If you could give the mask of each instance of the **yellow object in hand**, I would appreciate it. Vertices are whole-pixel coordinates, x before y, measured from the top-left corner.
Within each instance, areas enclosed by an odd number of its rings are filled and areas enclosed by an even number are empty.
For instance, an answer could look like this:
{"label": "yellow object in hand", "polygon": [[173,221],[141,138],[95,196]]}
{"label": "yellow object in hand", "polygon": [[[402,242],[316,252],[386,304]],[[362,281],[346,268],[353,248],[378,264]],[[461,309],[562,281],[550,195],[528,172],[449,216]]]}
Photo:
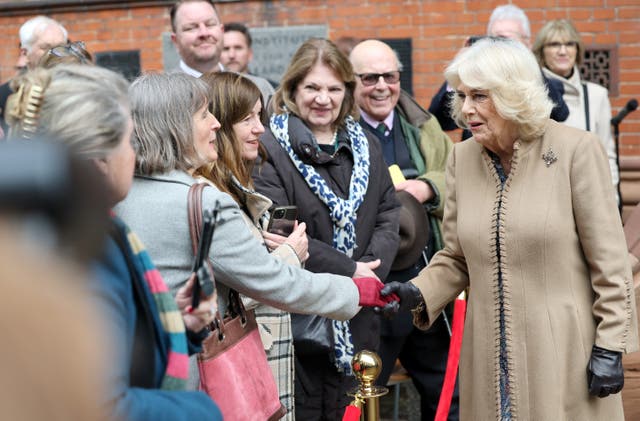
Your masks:
{"label": "yellow object in hand", "polygon": [[401,182],[405,181],[405,178],[401,170],[397,164],[392,164],[394,165],[389,166],[389,170],[392,180],[393,184],[396,185]]}

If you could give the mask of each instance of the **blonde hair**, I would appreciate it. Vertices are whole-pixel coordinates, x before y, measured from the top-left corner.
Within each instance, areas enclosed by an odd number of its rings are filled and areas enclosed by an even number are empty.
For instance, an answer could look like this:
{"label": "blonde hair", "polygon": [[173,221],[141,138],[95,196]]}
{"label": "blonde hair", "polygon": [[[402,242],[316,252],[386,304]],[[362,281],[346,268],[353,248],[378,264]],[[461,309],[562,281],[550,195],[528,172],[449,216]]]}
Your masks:
{"label": "blonde hair", "polygon": [[27,138],[40,134],[63,142],[82,158],[101,158],[110,154],[120,143],[126,131],[129,118],[129,104],[127,95],[128,83],[122,76],[108,69],[86,65],[70,64],[57,66],[51,69],[37,68],[28,72],[12,82],[15,93],[7,100],[7,122],[10,127],[10,136]]}
{"label": "blonde hair", "polygon": [[544,48],[546,44],[555,40],[573,41],[577,43],[576,64],[579,65],[583,63],[584,46],[579,33],[571,21],[564,19],[548,21],[540,30],[537,35],[533,45],[532,50],[540,66],[547,67],[544,61]]}
{"label": "blonde hair", "polygon": [[[456,88],[462,83],[472,89],[487,90],[499,115],[504,119],[515,122],[518,126],[519,136],[522,140],[530,140],[541,135],[554,104],[548,99],[547,91],[543,81],[541,72],[532,53],[522,44],[516,41],[502,38],[485,38],[459,53],[445,71],[445,77],[450,86]],[[454,94],[451,105],[452,116],[459,126],[467,127],[461,110],[463,102]]]}

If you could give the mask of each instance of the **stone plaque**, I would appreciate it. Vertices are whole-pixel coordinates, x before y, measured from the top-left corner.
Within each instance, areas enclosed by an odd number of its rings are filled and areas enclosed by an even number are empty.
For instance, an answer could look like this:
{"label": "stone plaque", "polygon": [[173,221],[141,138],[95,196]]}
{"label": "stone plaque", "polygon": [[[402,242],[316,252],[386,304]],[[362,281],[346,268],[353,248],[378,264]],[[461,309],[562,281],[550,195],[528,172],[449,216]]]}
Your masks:
{"label": "stone plaque", "polygon": [[[296,26],[261,28],[250,28],[252,39],[253,59],[249,66],[251,73],[278,82],[289,64],[291,57],[302,43],[308,39],[314,37],[326,38],[328,30],[326,25],[307,25],[303,26]],[[172,42],[170,32],[164,32],[163,37],[163,62],[164,70],[168,71],[177,68],[180,59]]]}
{"label": "stone plaque", "polygon": [[288,66],[292,56],[300,45],[309,38],[316,37],[327,38],[328,29],[326,25],[305,25],[303,26],[271,27],[269,28],[251,28],[250,31],[253,41],[253,59],[250,65],[250,71],[254,74],[278,82]]}
{"label": "stone plaque", "polygon": [[171,40],[171,32],[163,32],[162,35],[163,62],[163,67],[165,71],[170,71],[175,69],[179,67],[180,58],[178,54],[176,49]]}
{"label": "stone plaque", "polygon": [[120,51],[100,52],[94,54],[95,62],[98,65],[117,72],[121,74],[131,81],[140,75],[141,71],[140,58],[140,50],[131,50],[129,51]]}

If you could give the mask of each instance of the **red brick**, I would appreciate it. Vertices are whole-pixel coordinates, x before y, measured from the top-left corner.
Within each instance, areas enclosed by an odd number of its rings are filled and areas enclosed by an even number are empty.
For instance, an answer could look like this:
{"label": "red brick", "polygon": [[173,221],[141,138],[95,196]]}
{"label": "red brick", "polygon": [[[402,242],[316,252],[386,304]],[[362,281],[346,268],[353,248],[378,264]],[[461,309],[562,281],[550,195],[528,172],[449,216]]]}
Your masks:
{"label": "red brick", "polygon": [[637,3],[632,7],[622,7],[617,9],[617,15],[618,19],[632,19],[637,21],[637,20],[640,15],[640,8]]}

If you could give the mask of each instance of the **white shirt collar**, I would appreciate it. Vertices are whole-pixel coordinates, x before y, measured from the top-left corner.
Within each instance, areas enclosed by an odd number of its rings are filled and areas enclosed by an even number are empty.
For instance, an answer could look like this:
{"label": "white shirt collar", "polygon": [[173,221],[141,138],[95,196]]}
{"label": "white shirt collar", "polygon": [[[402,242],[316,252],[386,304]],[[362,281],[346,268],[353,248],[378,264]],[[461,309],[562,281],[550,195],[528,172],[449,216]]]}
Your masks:
{"label": "white shirt collar", "polygon": [[[183,60],[180,60],[179,66],[182,71],[194,77],[199,78],[202,74],[202,72],[192,68],[186,64]],[[224,66],[220,63],[218,63],[219,71],[225,71]]]}

